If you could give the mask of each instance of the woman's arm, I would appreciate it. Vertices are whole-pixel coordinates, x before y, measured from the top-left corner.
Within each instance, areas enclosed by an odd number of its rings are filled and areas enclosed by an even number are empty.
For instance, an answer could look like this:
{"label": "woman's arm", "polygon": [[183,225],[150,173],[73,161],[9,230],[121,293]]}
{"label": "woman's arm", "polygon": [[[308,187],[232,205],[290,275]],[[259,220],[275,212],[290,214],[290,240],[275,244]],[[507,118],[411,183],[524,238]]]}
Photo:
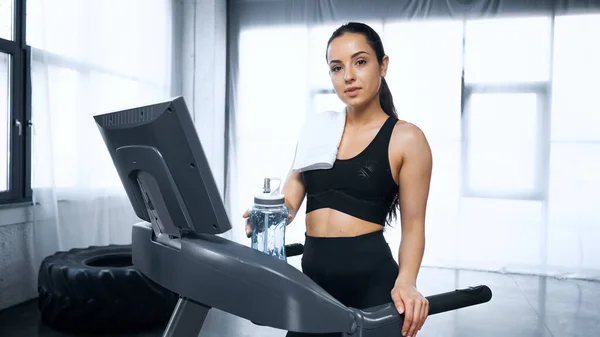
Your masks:
{"label": "woman's arm", "polygon": [[406,123],[401,126],[398,131],[398,147],[402,149],[401,164],[399,175],[399,199],[401,227],[401,239],[398,256],[400,270],[394,287],[392,291],[392,298],[399,312],[405,314],[404,323],[402,329],[402,336],[414,336],[422,327],[428,315],[428,301],[416,290],[417,277],[420,269],[425,247],[425,218],[427,202],[429,193],[432,170],[432,156],[430,147],[422,131],[414,125]]}
{"label": "woman's arm", "polygon": [[401,218],[401,241],[398,254],[400,269],[398,280],[416,286],[416,281],[424,253],[425,239],[425,227],[426,207],[429,193],[432,170],[432,156],[430,147],[422,131],[412,124],[405,124],[402,133],[402,163],[399,174],[399,202]]}
{"label": "woman's arm", "polygon": [[289,209],[290,215],[288,219],[288,225],[292,222],[296,215],[305,197],[305,187],[303,183],[299,172],[292,171],[286,180],[281,193],[285,196],[285,206]]}

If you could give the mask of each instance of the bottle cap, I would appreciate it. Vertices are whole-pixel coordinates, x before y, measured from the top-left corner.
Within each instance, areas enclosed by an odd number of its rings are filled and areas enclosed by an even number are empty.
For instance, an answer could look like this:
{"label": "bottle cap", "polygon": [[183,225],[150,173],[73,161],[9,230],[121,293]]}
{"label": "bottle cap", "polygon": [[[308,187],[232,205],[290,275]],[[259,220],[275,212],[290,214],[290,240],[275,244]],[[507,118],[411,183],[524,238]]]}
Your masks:
{"label": "bottle cap", "polygon": [[[262,193],[255,195],[254,199],[254,203],[258,205],[265,206],[279,206],[284,205],[285,200],[284,195],[280,193],[281,180],[278,178],[264,178],[264,183]],[[271,188],[271,181],[278,181],[279,183],[274,191]]]}

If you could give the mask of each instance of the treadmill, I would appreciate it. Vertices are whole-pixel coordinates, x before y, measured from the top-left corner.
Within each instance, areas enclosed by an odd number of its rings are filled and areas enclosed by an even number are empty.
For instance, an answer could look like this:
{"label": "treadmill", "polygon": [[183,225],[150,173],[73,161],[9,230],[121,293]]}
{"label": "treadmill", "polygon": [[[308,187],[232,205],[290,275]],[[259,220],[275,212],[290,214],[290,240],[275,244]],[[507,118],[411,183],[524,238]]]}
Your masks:
{"label": "treadmill", "polygon": [[[176,337],[198,336],[209,311],[215,308],[251,321],[255,324],[291,331],[310,333],[340,333],[345,337],[372,337],[399,336],[404,317],[396,311],[390,297],[390,303],[364,310],[348,307],[342,304],[294,266],[219,235],[229,231],[232,227],[187,106],[182,96],[169,100],[94,116],[95,120],[133,208],[142,222],[134,225],[132,231],[132,259],[134,266],[150,279],[180,296],[163,336]],[[488,302],[492,296],[491,290],[485,284],[428,296],[430,315]],[[287,251],[292,255],[301,253],[302,244],[295,244]]]}

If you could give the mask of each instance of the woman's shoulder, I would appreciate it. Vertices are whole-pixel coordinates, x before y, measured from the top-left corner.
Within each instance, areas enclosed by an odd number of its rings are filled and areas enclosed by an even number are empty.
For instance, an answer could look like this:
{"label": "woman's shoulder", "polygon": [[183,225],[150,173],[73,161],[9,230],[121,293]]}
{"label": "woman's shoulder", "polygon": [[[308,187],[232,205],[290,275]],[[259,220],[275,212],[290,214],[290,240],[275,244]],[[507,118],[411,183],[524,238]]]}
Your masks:
{"label": "woman's shoulder", "polygon": [[391,152],[397,154],[397,159],[401,161],[407,157],[427,155],[431,152],[427,139],[423,130],[414,124],[403,120],[397,120],[390,142]]}
{"label": "woman's shoulder", "polygon": [[424,138],[425,136],[424,132],[416,125],[410,122],[403,120],[398,119],[394,127],[392,134],[392,138],[396,138],[396,141],[413,141],[419,138]]}

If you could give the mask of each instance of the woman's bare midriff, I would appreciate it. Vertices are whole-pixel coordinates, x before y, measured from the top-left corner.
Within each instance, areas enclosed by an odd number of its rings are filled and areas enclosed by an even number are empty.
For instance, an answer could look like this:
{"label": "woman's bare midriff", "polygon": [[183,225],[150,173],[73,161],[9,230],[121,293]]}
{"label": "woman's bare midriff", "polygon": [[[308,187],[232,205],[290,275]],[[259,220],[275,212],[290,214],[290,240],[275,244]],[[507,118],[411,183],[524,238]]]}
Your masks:
{"label": "woman's bare midriff", "polygon": [[319,237],[350,237],[357,236],[377,231],[382,230],[382,226],[374,223],[362,220],[357,218],[329,208],[322,209],[316,210],[306,214],[306,233],[308,236]]}

